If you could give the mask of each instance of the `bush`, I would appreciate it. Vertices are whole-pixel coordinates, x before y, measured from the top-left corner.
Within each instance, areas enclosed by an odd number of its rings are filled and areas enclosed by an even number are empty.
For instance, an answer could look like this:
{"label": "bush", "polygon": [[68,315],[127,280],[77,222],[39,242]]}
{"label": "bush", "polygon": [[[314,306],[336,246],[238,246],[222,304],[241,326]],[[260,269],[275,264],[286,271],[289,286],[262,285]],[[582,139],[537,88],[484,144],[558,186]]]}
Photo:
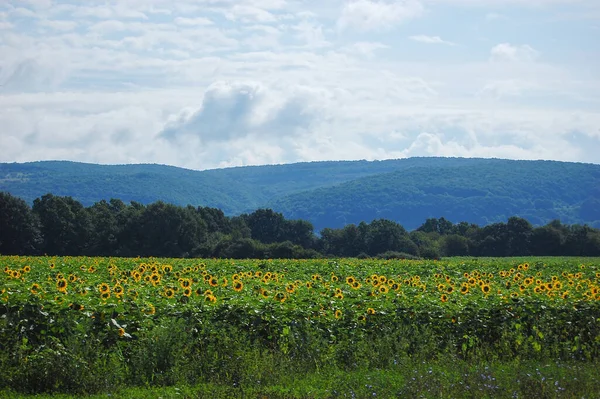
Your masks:
{"label": "bush", "polygon": [[413,260],[417,260],[421,259],[420,257],[402,252],[392,251],[387,251],[385,252],[377,255],[376,258],[380,259],[384,259],[388,260],[393,259],[402,259]]}

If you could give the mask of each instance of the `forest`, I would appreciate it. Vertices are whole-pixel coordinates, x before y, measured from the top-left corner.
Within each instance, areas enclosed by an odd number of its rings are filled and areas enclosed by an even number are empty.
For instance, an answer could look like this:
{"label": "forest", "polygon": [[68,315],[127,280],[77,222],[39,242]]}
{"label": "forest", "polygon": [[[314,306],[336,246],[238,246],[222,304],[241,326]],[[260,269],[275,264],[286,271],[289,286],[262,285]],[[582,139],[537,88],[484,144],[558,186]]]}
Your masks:
{"label": "forest", "polygon": [[330,257],[428,259],[455,256],[495,257],[516,256],[600,256],[600,230],[586,225],[564,224],[558,219],[537,228],[523,217],[511,216],[506,221],[482,225],[466,222],[454,223],[444,218],[428,218],[416,229],[409,231],[396,221],[381,219],[347,224],[340,228],[322,228],[318,233],[310,222],[302,219],[286,219],[283,214],[265,208],[229,217],[220,209],[209,207],[180,206],[159,201],[148,204],[131,201],[127,203],[119,199],[101,200],[87,207],[71,197],[47,194],[35,199],[32,206],[22,199],[6,192],[0,192],[0,255],[49,255],[72,256],[151,257],[251,258],[256,259],[294,258],[298,259]]}

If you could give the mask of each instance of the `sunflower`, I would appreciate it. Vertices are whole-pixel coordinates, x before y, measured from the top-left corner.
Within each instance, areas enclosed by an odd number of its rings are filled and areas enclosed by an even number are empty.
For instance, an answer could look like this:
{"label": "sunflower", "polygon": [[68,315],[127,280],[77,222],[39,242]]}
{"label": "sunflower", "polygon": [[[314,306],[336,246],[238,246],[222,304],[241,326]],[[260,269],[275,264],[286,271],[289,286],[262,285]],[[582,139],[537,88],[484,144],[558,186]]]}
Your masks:
{"label": "sunflower", "polygon": [[234,280],[233,289],[237,292],[241,292],[243,289],[243,284],[242,282],[238,280]]}
{"label": "sunflower", "polygon": [[398,291],[400,289],[400,285],[397,283],[393,283],[390,288],[395,291]]}
{"label": "sunflower", "polygon": [[147,303],[145,308],[144,309],[144,313],[148,315],[154,315],[156,312],[156,310],[153,304],[149,303]]}
{"label": "sunflower", "polygon": [[370,315],[374,315],[376,313],[375,309],[371,308],[368,308],[367,310],[367,314]]}
{"label": "sunflower", "polygon": [[171,273],[173,269],[172,265],[167,264],[162,266],[162,269],[164,273]]}
{"label": "sunflower", "polygon": [[183,295],[186,297],[190,297],[192,293],[192,289],[189,287],[188,287],[183,290]]}
{"label": "sunflower", "polygon": [[160,274],[156,273],[152,273],[150,276],[150,281],[153,285],[154,286],[158,285],[161,281],[161,278]]}
{"label": "sunflower", "polygon": [[448,301],[448,296],[446,294],[442,294],[440,298],[441,302],[445,303],[446,302]]}
{"label": "sunflower", "polygon": [[568,299],[569,295],[569,291],[565,291],[561,294],[561,298],[564,299]]}
{"label": "sunflower", "polygon": [[275,294],[274,299],[282,303],[286,300],[286,297],[284,293],[283,292],[279,292]]}
{"label": "sunflower", "polygon": [[58,279],[56,284],[57,288],[57,290],[64,293],[67,291],[68,283],[66,279],[62,278],[60,279]]}
{"label": "sunflower", "polygon": [[204,295],[207,296],[209,296],[214,295],[212,290],[208,289],[209,290],[204,291]]}
{"label": "sunflower", "polygon": [[286,292],[290,293],[290,294],[294,292],[295,291],[295,287],[294,284],[290,283],[288,285],[287,283],[285,290],[286,288]]}
{"label": "sunflower", "polygon": [[461,286],[460,291],[461,294],[467,294],[469,291],[469,285],[465,283],[464,282]]}
{"label": "sunflower", "polygon": [[30,287],[30,292],[35,295],[36,294],[38,294],[41,288],[39,284],[35,283]]}
{"label": "sunflower", "polygon": [[209,281],[209,285],[213,287],[215,287],[219,285],[219,282],[217,278],[215,277],[211,277]]}
{"label": "sunflower", "polygon": [[31,267],[28,265],[27,265],[23,267],[23,272],[25,273],[29,273],[31,271]]}
{"label": "sunflower", "polygon": [[119,298],[122,297],[122,296],[124,292],[123,288],[120,284],[116,284],[112,289],[113,293],[114,291],[115,296]]}
{"label": "sunflower", "polygon": [[101,299],[106,300],[110,298],[110,292],[102,292],[100,296],[101,296]]}
{"label": "sunflower", "polygon": [[50,269],[54,269],[55,268],[55,264],[53,263],[52,263],[49,265]]}
{"label": "sunflower", "polygon": [[306,283],[306,287],[309,289],[310,289],[314,286],[313,285],[311,281],[307,281]]}
{"label": "sunflower", "polygon": [[192,282],[191,283],[191,279],[186,279],[180,278],[179,281],[181,288],[185,288],[183,289],[190,287]]}
{"label": "sunflower", "polygon": [[357,322],[362,322],[366,321],[366,317],[363,315],[359,315],[357,320],[359,321]]}
{"label": "sunflower", "polygon": [[387,285],[380,285],[378,289],[380,293],[386,294],[387,292],[388,294],[389,289]]}
{"label": "sunflower", "polygon": [[383,275],[379,276],[379,281],[382,285],[383,284],[387,282],[387,277]]}
{"label": "sunflower", "polygon": [[519,286],[519,289],[521,293],[525,291],[527,287],[526,286],[522,284],[522,285]]}
{"label": "sunflower", "polygon": [[345,298],[344,297],[343,293],[340,292],[340,293],[335,294],[334,297],[341,300]]}
{"label": "sunflower", "polygon": [[355,278],[353,276],[349,276],[347,277],[346,278],[346,283],[349,285],[353,285],[354,281],[355,283]]}
{"label": "sunflower", "polygon": [[337,320],[338,319],[342,316],[342,311],[338,309],[337,309],[334,314],[334,316]]}
{"label": "sunflower", "polygon": [[339,279],[336,275],[332,275],[331,277],[331,281],[333,282],[337,282]]}
{"label": "sunflower", "polygon": [[485,284],[481,285],[481,289],[484,294],[488,294],[490,291],[490,287],[489,285],[484,283]]}
{"label": "sunflower", "polygon": [[72,303],[68,306],[73,310],[80,311],[84,309],[84,305],[76,303]]}
{"label": "sunflower", "polygon": [[209,296],[205,296],[205,300],[208,302],[212,303],[216,303],[217,299],[216,296],[212,295],[207,295]]}
{"label": "sunflower", "polygon": [[454,286],[450,285],[449,285],[446,290],[447,293],[450,294],[454,291]]}
{"label": "sunflower", "polygon": [[232,276],[232,280],[240,280],[240,275],[238,273],[234,273]]}
{"label": "sunflower", "polygon": [[126,333],[124,329],[123,328],[119,328],[118,331],[119,337],[123,337],[125,334]]}
{"label": "sunflower", "polygon": [[267,297],[268,299],[270,295],[269,294],[268,290],[262,289],[261,289],[260,293],[262,297],[266,299]]}
{"label": "sunflower", "polygon": [[352,283],[352,288],[356,290],[356,289],[360,289],[362,285],[361,284],[359,281],[354,281],[353,285]]}
{"label": "sunflower", "polygon": [[164,296],[168,298],[173,298],[175,291],[171,288],[166,288],[164,291]]}

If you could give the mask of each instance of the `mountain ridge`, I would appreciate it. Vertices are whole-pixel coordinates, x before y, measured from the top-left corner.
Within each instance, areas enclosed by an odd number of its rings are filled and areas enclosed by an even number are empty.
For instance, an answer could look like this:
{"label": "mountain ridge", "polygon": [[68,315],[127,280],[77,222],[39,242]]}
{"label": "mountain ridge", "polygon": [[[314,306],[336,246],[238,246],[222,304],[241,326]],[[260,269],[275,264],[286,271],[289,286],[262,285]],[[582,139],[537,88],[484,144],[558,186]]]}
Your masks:
{"label": "mountain ridge", "polygon": [[556,218],[567,223],[583,223],[600,226],[600,165],[584,163],[538,160],[519,161],[493,158],[454,158],[420,157],[377,161],[320,161],[273,165],[241,166],[198,171],[169,165],[151,164],[102,165],[69,161],[39,161],[23,163],[0,163],[0,191],[6,191],[29,202],[49,192],[55,195],[71,196],[87,206],[102,199],[118,198],[124,201],[148,203],[160,200],[180,205],[207,206],[221,209],[229,216],[268,207],[282,213],[288,218],[308,219],[318,229],[383,218],[394,220],[414,229],[428,217],[445,217],[450,220],[487,224],[515,215],[525,217],[538,226]]}

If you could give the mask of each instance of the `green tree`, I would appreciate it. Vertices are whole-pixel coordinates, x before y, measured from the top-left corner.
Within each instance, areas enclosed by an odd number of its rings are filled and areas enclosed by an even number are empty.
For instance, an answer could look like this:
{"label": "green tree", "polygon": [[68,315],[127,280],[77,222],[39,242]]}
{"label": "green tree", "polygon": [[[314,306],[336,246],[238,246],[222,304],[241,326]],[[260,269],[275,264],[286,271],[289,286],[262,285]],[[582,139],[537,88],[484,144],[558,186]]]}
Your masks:
{"label": "green tree", "polygon": [[0,254],[9,255],[26,255],[35,254],[41,242],[39,223],[37,219],[25,201],[8,193],[0,192]]}
{"label": "green tree", "polygon": [[61,197],[48,194],[34,200],[32,210],[38,217],[41,223],[41,230],[43,237],[42,252],[51,255],[80,255],[85,254],[88,248],[90,236],[93,228],[88,214],[83,206],[77,201],[70,197]]}

